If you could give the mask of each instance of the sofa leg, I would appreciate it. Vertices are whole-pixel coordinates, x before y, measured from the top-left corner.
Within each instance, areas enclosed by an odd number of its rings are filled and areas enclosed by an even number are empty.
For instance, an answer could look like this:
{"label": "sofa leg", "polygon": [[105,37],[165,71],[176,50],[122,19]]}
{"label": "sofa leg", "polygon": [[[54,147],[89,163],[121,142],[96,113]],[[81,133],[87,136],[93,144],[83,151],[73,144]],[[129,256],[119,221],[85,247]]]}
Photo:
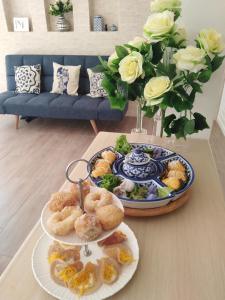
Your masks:
{"label": "sofa leg", "polygon": [[14,116],[16,117],[16,129],[19,129],[19,124],[20,116],[18,115]]}
{"label": "sofa leg", "polygon": [[98,130],[95,120],[90,120],[90,122],[94,131],[96,135],[98,134]]}

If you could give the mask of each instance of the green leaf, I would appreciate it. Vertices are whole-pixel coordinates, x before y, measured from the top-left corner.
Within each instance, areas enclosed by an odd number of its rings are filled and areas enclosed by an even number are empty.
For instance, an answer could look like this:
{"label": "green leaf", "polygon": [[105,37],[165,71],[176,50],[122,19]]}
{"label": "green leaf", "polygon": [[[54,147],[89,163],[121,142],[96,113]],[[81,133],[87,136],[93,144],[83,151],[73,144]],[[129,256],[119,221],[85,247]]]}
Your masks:
{"label": "green leaf", "polygon": [[153,66],[151,62],[149,61],[144,61],[143,67],[145,74],[146,77],[154,77],[156,74]]}
{"label": "green leaf", "polygon": [[161,187],[159,188],[158,189],[158,197],[161,198],[167,197],[167,196],[174,190],[168,187]]}
{"label": "green leaf", "polygon": [[163,127],[165,132],[166,132],[167,136],[171,136],[171,126],[172,122],[176,119],[176,115],[175,114],[171,114],[171,115],[166,116],[163,123]]}
{"label": "green leaf", "polygon": [[208,69],[209,70],[204,70],[199,74],[198,79],[200,82],[205,83],[209,81],[211,77],[212,73],[212,71]]}
{"label": "green leaf", "polygon": [[110,102],[111,108],[113,109],[117,109],[123,111],[125,108],[128,101],[121,95],[118,93],[116,93],[116,96],[113,96],[109,95],[108,98]]}
{"label": "green leaf", "polygon": [[121,59],[122,59],[128,55],[129,53],[127,49],[125,47],[121,46],[117,46],[115,47],[117,56]]}
{"label": "green leaf", "polygon": [[148,107],[150,106],[145,106],[143,109],[144,113],[145,111],[145,116],[149,118],[153,118],[154,116],[157,112],[159,108],[158,106],[152,106]]}
{"label": "green leaf", "polygon": [[203,93],[202,88],[201,90],[201,85],[197,83],[192,83],[192,87],[194,91],[199,93]]}
{"label": "green leaf", "polygon": [[110,77],[106,75],[105,75],[102,81],[102,86],[109,96],[110,95],[115,96],[116,84],[116,82]]}
{"label": "green leaf", "polygon": [[199,113],[198,114],[197,112],[193,114],[195,121],[195,129],[196,131],[203,130],[209,128],[209,126],[208,125],[205,117]]}
{"label": "green leaf", "polygon": [[213,72],[217,70],[222,64],[225,57],[225,56],[220,56],[216,55],[212,61],[211,64],[212,62],[212,70]]}
{"label": "green leaf", "polygon": [[128,44],[126,44],[122,45],[126,48],[127,48],[133,51],[139,51],[139,49],[133,46]]}
{"label": "green leaf", "polygon": [[171,133],[175,134],[178,139],[182,137],[185,138],[186,138],[186,133],[184,129],[185,127],[185,125],[188,120],[187,118],[183,116],[183,117],[180,118],[175,120],[174,122],[173,120],[173,123],[171,127]]}
{"label": "green leaf", "polygon": [[161,42],[157,42],[159,43],[152,44],[153,55],[152,62],[152,63],[156,65],[157,64],[159,63],[162,58],[163,54],[162,45],[161,47]]}
{"label": "green leaf", "polygon": [[98,57],[98,58],[102,66],[106,69],[108,69],[108,62],[101,58],[103,57],[99,56]]}
{"label": "green leaf", "polygon": [[185,124],[184,131],[186,134],[190,134],[190,135],[194,133],[195,131],[195,120],[187,120],[187,122]]}
{"label": "green leaf", "polygon": [[101,73],[105,71],[106,70],[104,66],[101,64],[97,65],[94,67],[90,69],[95,73]]}
{"label": "green leaf", "polygon": [[117,83],[117,90],[124,98],[128,99],[128,83],[121,80],[118,80]]}

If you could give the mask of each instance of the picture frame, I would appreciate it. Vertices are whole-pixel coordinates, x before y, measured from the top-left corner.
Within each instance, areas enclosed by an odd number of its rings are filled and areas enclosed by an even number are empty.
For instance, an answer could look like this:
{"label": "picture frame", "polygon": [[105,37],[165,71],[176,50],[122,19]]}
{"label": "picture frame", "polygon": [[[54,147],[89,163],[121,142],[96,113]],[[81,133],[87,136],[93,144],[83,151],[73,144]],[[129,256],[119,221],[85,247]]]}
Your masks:
{"label": "picture frame", "polygon": [[30,31],[29,22],[29,18],[27,17],[14,17],[13,20],[13,24],[14,32],[28,32]]}

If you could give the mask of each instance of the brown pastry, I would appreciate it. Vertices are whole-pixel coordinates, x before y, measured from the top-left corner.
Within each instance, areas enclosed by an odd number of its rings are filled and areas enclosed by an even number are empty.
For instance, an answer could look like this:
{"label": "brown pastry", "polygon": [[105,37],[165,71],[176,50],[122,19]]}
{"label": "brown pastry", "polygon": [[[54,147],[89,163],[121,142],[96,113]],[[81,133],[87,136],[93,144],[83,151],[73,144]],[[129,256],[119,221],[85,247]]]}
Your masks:
{"label": "brown pastry", "polygon": [[[89,180],[85,180],[82,185],[82,190],[84,198],[90,191],[90,187],[92,186],[92,184]],[[76,198],[80,199],[80,193],[79,188],[77,184],[71,184],[70,188],[70,192],[74,194]]]}
{"label": "brown pastry", "polygon": [[53,193],[50,199],[49,206],[48,206],[51,211],[55,212],[63,210],[64,207],[69,206],[74,206],[78,204],[79,202],[79,198],[75,196],[75,194],[68,192],[64,192],[63,191],[59,192]]}
{"label": "brown pastry", "polygon": [[98,242],[98,244],[100,247],[104,246],[108,246],[121,243],[127,240],[127,237],[123,232],[119,231],[115,231],[114,233],[105,239],[101,241]]}
{"label": "brown pastry", "polygon": [[169,178],[172,177],[182,180],[184,182],[186,182],[187,178],[186,174],[184,174],[186,173],[181,171],[175,170],[170,170],[168,173],[167,177]]}
{"label": "brown pastry", "polygon": [[107,151],[103,151],[101,155],[103,159],[107,161],[108,163],[109,161],[110,166],[116,159],[116,154],[110,150],[105,150]]}
{"label": "brown pastry", "polygon": [[102,232],[102,228],[101,224],[95,215],[88,214],[84,214],[81,216],[75,221],[74,226],[76,233],[81,239],[88,241],[94,240],[99,236],[100,236]]}
{"label": "brown pastry", "polygon": [[116,227],[122,222],[124,215],[123,211],[118,207],[116,205],[110,204],[112,205],[107,205],[96,209],[96,215],[102,225],[103,229],[106,230],[110,230]]}

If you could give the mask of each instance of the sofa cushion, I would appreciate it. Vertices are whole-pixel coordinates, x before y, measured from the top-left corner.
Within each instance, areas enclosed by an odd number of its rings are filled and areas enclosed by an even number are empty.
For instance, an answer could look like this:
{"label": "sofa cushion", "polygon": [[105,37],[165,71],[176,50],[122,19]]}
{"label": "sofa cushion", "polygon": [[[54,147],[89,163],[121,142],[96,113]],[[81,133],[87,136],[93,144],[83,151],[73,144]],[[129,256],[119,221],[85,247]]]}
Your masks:
{"label": "sofa cushion", "polygon": [[104,98],[96,98],[94,99],[90,97],[85,95],[71,96],[64,94],[62,95],[45,92],[38,95],[26,94],[21,94],[17,95],[11,91],[6,93],[0,94],[0,108],[2,111],[2,113],[41,117],[54,118],[71,119],[98,120],[96,119],[105,120],[116,120],[118,121],[122,119],[127,109],[122,112],[118,110],[112,110],[109,103],[108,99]]}
{"label": "sofa cushion", "polygon": [[5,112],[4,106],[4,102],[9,98],[13,97],[15,94],[13,91],[8,91],[6,92],[0,93],[0,114],[4,114]]}

